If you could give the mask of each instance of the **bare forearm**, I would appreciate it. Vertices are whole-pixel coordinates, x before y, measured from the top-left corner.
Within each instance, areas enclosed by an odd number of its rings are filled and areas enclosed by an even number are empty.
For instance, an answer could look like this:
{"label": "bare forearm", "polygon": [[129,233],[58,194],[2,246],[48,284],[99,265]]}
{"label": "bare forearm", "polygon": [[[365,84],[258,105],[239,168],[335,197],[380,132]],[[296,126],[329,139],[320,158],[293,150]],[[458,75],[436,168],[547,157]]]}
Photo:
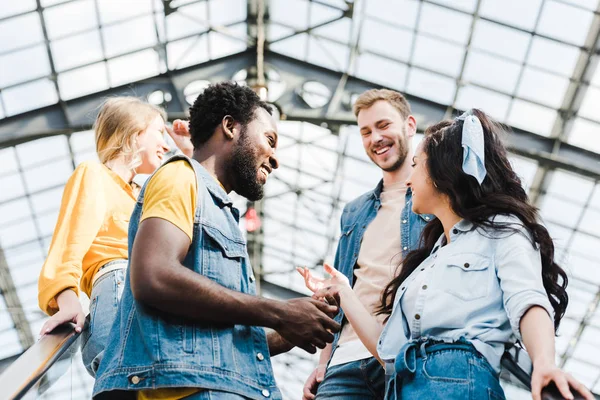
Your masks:
{"label": "bare forearm", "polygon": [[377,320],[365,307],[351,288],[348,288],[340,293],[341,305],[345,315],[351,325],[359,338],[372,355],[381,363],[383,364],[378,355],[377,350],[377,344],[382,330],[382,326]]}
{"label": "bare forearm", "polygon": [[280,316],[283,311],[282,303],[278,301],[250,295],[228,289],[206,277],[192,271],[181,265],[175,265],[167,269],[153,269],[153,277],[140,284],[140,290],[135,290],[135,280],[132,278],[132,289],[137,300],[161,311],[188,319],[193,321],[260,326],[275,328],[279,326]]}
{"label": "bare forearm", "polygon": [[333,348],[332,343],[328,343],[325,348],[321,350],[319,358],[319,365],[326,365],[331,357],[332,351],[333,353]]}
{"label": "bare forearm", "polygon": [[533,364],[544,363],[555,364],[555,350],[554,329],[553,324],[547,312],[542,307],[534,306],[527,311],[520,320],[520,327],[523,343],[532,360]]}

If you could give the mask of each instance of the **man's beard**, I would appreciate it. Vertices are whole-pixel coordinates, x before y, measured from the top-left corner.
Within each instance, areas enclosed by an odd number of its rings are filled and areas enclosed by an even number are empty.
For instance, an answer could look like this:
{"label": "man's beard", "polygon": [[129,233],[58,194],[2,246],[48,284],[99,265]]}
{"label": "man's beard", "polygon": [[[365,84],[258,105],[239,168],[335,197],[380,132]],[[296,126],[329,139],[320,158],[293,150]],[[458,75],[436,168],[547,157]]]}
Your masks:
{"label": "man's beard", "polygon": [[244,126],[240,134],[240,138],[233,151],[228,168],[228,175],[233,176],[233,189],[235,192],[251,201],[261,200],[264,195],[264,190],[263,185],[259,182],[258,177],[257,165],[259,164],[256,152],[249,140]]}
{"label": "man's beard", "polygon": [[[392,165],[385,168],[380,168],[384,171],[389,172],[393,172],[397,170],[402,166],[405,161],[408,154],[408,146],[410,146],[410,142],[403,139],[407,139],[406,133],[406,129],[404,126],[402,134],[402,138],[399,138],[396,144],[398,153],[397,160]],[[372,161],[376,161],[372,159]]]}

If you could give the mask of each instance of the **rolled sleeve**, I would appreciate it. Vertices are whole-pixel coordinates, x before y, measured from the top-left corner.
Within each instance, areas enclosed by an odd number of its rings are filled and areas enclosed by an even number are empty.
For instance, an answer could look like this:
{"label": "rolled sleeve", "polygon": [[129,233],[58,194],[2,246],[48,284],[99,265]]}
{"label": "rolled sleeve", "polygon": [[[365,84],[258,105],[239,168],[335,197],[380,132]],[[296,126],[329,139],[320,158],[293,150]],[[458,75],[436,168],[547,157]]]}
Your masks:
{"label": "rolled sleeve", "polygon": [[512,330],[518,339],[521,340],[520,321],[523,316],[531,307],[538,306],[544,308],[553,322],[554,320],[554,312],[543,284],[542,277],[542,264],[539,250],[534,247],[524,231],[502,239],[498,241],[495,257],[497,272],[503,294],[503,303],[511,325]]}

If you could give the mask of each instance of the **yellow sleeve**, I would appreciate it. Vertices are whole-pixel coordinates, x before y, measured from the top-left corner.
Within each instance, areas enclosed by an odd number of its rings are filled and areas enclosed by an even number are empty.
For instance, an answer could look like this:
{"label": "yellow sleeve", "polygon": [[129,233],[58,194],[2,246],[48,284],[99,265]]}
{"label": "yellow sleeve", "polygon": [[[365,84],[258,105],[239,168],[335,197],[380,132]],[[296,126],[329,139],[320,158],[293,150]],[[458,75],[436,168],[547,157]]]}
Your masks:
{"label": "yellow sleeve", "polygon": [[79,287],[82,274],[82,262],[104,221],[106,206],[103,196],[99,195],[103,190],[102,179],[96,166],[91,163],[82,163],[76,169],[65,186],[58,218],[47,257],[40,273],[38,284],[38,300],[40,308],[51,316],[59,310],[54,298],[65,289],[72,289],[79,295]]}
{"label": "yellow sleeve", "polygon": [[197,186],[196,177],[193,168],[184,160],[179,160],[168,164],[160,168],[150,179],[145,190],[143,207],[140,222],[149,218],[160,218],[166,220],[176,226],[188,236],[191,243],[193,235],[193,229],[197,190]]}

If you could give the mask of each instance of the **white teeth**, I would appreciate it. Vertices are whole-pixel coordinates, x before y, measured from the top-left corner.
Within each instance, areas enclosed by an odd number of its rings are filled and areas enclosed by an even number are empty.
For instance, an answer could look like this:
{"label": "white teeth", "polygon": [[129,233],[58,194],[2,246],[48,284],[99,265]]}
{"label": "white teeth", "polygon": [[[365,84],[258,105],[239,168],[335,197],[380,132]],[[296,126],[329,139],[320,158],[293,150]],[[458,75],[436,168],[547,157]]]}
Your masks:
{"label": "white teeth", "polygon": [[390,147],[391,146],[387,146],[385,147],[380,149],[374,152],[378,155],[380,155],[387,151]]}

